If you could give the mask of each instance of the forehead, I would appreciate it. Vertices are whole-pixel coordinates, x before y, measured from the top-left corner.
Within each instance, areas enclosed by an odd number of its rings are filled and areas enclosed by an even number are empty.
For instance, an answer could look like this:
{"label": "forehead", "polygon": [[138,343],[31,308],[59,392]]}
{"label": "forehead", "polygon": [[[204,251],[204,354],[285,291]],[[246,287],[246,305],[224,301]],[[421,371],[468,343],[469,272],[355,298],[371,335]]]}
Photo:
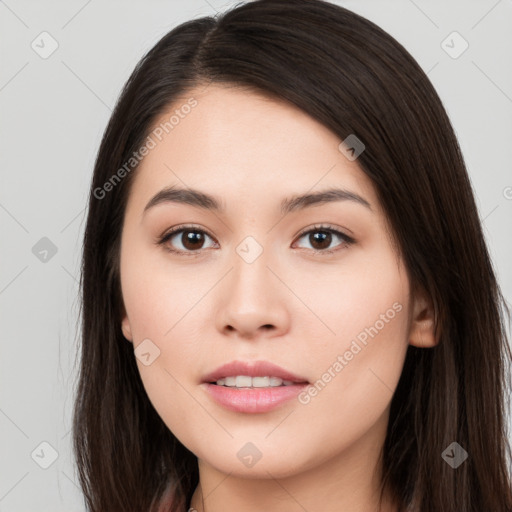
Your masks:
{"label": "forehead", "polygon": [[377,200],[371,183],[355,161],[350,161],[339,149],[341,139],[326,127],[292,104],[248,88],[221,84],[211,84],[196,87],[181,95],[153,122],[150,134],[156,144],[143,159],[137,169],[132,192],[146,199],[160,189],[173,184],[209,190],[217,196],[244,195],[266,199],[273,190],[281,196],[340,185],[365,196],[374,204]]}

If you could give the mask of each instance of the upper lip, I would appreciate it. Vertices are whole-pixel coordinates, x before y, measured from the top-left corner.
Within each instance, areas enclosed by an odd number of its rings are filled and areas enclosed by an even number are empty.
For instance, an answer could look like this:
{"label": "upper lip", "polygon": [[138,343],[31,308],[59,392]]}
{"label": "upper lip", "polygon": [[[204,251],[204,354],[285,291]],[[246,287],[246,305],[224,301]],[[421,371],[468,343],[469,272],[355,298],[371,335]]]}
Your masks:
{"label": "upper lip", "polygon": [[262,376],[271,376],[294,382],[307,383],[307,379],[293,374],[277,365],[267,361],[255,361],[251,362],[237,361],[233,361],[219,367],[215,370],[203,377],[203,382],[211,383],[223,378],[230,376],[242,376],[240,375],[255,377]]}

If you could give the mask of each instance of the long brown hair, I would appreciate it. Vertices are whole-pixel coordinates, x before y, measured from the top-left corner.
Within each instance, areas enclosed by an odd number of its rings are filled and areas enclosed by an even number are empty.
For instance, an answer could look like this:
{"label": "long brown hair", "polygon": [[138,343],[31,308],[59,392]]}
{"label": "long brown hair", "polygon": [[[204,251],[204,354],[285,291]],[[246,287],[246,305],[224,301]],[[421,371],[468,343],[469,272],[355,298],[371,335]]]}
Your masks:
{"label": "long brown hair", "polygon": [[[95,164],[90,193],[81,272],[81,364],[74,413],[74,446],[80,481],[88,508],[91,512],[142,511],[156,510],[166,489],[171,494],[165,509],[174,512],[185,510],[198,483],[197,458],[174,437],[152,406],[142,385],[131,346],[121,333],[122,300],[119,270],[120,237],[127,198],[136,167],[114,183],[112,177],[142,145],[156,118],[189,89],[200,84],[221,83],[241,85],[294,104],[344,139],[354,133],[367,147],[357,160],[363,172],[372,180],[414,287],[422,287],[430,294],[436,309],[439,344],[430,350],[409,346],[401,378],[392,399],[388,431],[381,456],[384,466],[382,488],[390,491],[405,510],[428,512],[511,512],[510,446],[506,436],[506,370],[512,359],[503,318],[508,311],[498,285],[485,242],[461,150],[449,120],[435,89],[414,59],[396,40],[370,21],[346,9],[321,0],[258,0],[237,6],[217,17],[202,17],[182,24],[163,37],[139,62],[123,90],[103,136]],[[455,469],[442,458],[443,451],[455,441],[469,454],[467,460]]]}

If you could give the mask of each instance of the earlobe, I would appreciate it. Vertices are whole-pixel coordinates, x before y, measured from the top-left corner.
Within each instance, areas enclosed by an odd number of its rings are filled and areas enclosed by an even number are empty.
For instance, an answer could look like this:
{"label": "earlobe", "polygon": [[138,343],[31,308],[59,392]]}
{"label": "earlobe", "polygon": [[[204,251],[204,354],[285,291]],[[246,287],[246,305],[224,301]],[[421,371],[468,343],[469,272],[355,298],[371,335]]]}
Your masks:
{"label": "earlobe", "polygon": [[409,335],[409,343],[414,346],[421,348],[430,348],[436,346],[439,341],[435,332],[435,322],[436,324],[435,312],[432,301],[424,291],[417,293],[413,301],[413,313]]}
{"label": "earlobe", "polygon": [[129,342],[133,342],[133,340],[130,323],[127,315],[123,307],[123,318],[121,323],[122,331],[122,332],[124,336]]}

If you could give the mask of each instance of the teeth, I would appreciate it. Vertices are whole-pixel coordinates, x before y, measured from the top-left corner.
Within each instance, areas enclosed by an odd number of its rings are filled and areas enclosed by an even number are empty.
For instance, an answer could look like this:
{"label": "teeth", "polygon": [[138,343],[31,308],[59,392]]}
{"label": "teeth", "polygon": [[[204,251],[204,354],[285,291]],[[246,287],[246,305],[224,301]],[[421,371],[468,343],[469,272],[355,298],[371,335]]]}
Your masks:
{"label": "teeth", "polygon": [[283,384],[283,380],[280,378],[274,377],[270,377],[270,386],[279,386]]}
{"label": "teeth", "polygon": [[252,378],[249,376],[236,376],[235,381],[235,386],[239,388],[240,387],[251,387],[252,383]]}
{"label": "teeth", "polygon": [[230,387],[243,388],[249,388],[251,387],[258,388],[288,386],[295,384],[292,381],[284,380],[280,378],[271,376],[255,377],[245,376],[230,376],[216,381],[217,385]]}
{"label": "teeth", "polygon": [[227,386],[232,387],[236,386],[236,377],[227,377],[226,376],[224,385]]}
{"label": "teeth", "polygon": [[270,378],[268,377],[253,377],[252,380],[252,386],[255,387],[268,387],[270,384]]}

